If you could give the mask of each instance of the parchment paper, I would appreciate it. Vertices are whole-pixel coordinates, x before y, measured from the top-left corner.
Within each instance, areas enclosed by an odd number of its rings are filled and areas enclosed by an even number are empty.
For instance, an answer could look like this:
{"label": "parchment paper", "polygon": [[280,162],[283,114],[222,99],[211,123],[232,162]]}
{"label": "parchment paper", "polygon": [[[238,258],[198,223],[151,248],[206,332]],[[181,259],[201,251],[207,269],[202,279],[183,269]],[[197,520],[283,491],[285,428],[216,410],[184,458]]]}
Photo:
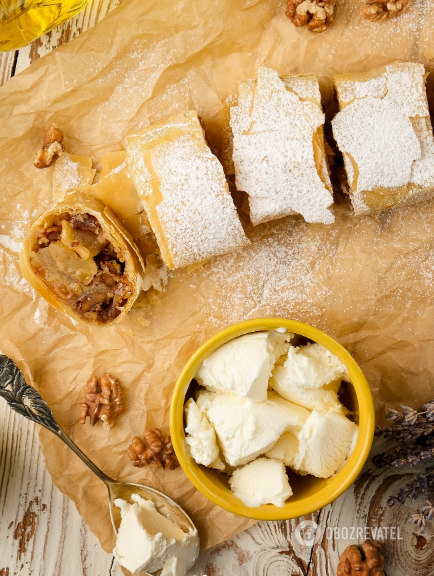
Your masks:
{"label": "parchment paper", "polygon": [[[220,329],[242,319],[274,315],[288,317],[314,324],[338,339],[357,358],[370,382],[379,416],[383,414],[384,405],[405,402],[416,407],[434,396],[434,325],[434,202],[358,218],[352,216],[348,201],[337,192],[336,223],[331,226],[305,224],[301,217],[290,217],[253,228],[244,220],[253,245],[240,253],[218,258],[191,274],[183,269],[172,274],[167,288],[151,305],[145,296],[121,325],[103,330],[79,327],[49,307],[20,277],[17,250],[31,222],[51,204],[52,169],[36,170],[31,161],[48,124],[53,121],[65,131],[67,149],[71,154],[92,155],[96,168],[104,153],[121,149],[121,139],[129,132],[187,107],[196,108],[202,117],[214,151],[221,153],[221,102],[237,90],[237,82],[255,76],[259,65],[274,67],[282,75],[294,72],[314,72],[319,76],[328,116],[334,112],[331,84],[334,73],[363,70],[399,59],[423,62],[429,71],[433,69],[434,6],[430,0],[413,0],[408,14],[381,25],[360,20],[358,0],[340,1],[337,19],[330,30],[318,35],[294,28],[284,15],[284,2],[271,0],[130,0],[111,13],[101,24],[42,59],[0,89],[0,135],[1,351],[11,350],[73,440],[111,477],[149,484],[163,491],[183,505],[199,527],[204,549],[247,527],[249,522],[221,510],[199,494],[179,469],[167,472],[151,467],[135,470],[125,452],[132,436],[156,425],[168,431],[169,398],[175,381],[185,361],[203,341]],[[51,434],[41,429],[40,436],[46,463],[55,484],[75,502],[78,510],[107,551],[114,545],[104,486]],[[77,423],[87,378],[108,372],[119,378],[125,387],[126,411],[112,431]],[[433,93],[434,79],[428,80],[429,94]]]}

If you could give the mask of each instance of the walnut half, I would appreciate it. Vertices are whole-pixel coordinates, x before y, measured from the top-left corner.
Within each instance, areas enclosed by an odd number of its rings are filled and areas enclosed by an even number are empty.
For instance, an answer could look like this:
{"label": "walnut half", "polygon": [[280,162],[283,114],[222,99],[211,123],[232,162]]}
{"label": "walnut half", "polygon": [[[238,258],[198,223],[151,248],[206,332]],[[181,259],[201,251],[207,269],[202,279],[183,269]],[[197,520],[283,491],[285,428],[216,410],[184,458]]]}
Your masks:
{"label": "walnut half", "polygon": [[361,16],[366,19],[372,21],[383,21],[401,15],[405,10],[412,0],[364,0],[361,10]]}
{"label": "walnut half", "polygon": [[382,554],[382,547],[380,543],[367,540],[362,545],[364,557],[362,559],[362,554],[358,546],[354,545],[348,546],[341,556],[337,569],[337,576],[383,576],[384,572],[384,558]]}
{"label": "walnut half", "polygon": [[80,412],[79,421],[84,425],[88,416],[93,427],[99,419],[102,421],[105,427],[109,430],[115,426],[117,417],[124,412],[123,403],[123,391],[120,383],[117,379],[106,373],[101,378],[101,385],[99,391],[98,379],[94,376],[90,378],[86,385],[85,402],[80,405]]}
{"label": "walnut half", "polygon": [[321,32],[325,31],[335,18],[336,10],[336,0],[287,0],[287,6],[286,15],[296,27],[307,25],[307,29],[314,32]]}
{"label": "walnut half", "polygon": [[43,145],[41,150],[36,153],[33,160],[33,163],[36,168],[45,168],[50,166],[57,158],[63,154],[65,147],[63,143],[64,135],[63,131],[56,127],[55,124],[50,124],[45,134]]}
{"label": "walnut half", "polygon": [[135,467],[143,467],[154,463],[158,466],[170,469],[174,469],[178,467],[179,463],[174,451],[170,436],[164,437],[159,427],[151,430],[145,430],[143,434],[144,438],[144,442],[140,440],[137,436],[133,437],[131,445],[127,448],[127,454]]}

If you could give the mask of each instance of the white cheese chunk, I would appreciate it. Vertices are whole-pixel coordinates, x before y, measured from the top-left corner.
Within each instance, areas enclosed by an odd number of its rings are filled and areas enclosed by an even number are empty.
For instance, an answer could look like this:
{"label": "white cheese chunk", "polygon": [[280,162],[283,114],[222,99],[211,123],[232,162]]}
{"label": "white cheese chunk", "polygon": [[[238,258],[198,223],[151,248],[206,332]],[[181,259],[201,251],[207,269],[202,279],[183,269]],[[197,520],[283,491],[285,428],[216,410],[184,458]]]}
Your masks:
{"label": "white cheese chunk", "polygon": [[173,521],[159,513],[153,502],[144,499],[134,493],[131,497],[133,504],[121,499],[115,499],[115,505],[120,509],[122,519],[113,553],[122,566],[134,574],[152,573],[161,569],[161,576],[184,576],[193,564],[197,556],[199,548],[199,538],[196,530],[186,533]]}
{"label": "white cheese chunk", "polygon": [[325,412],[329,410],[344,411],[337,395],[342,379],[349,381],[348,370],[340,360],[320,344],[315,343],[296,348],[291,345],[288,351],[288,356],[283,365],[276,367],[269,385],[284,398],[311,410],[316,410]]}
{"label": "white cheese chunk", "polygon": [[273,504],[279,507],[283,507],[286,501],[293,493],[289,483],[283,463],[279,461],[266,458],[259,458],[234,472],[229,482],[231,489],[238,498],[245,504],[250,507],[258,507],[264,504]]}
{"label": "white cheese chunk", "polygon": [[268,382],[275,364],[278,359],[285,354],[289,347],[289,342],[292,336],[291,334],[274,331],[252,333],[233,339],[220,347],[204,360],[195,377],[199,383],[212,392],[229,392],[243,398],[247,398],[255,402],[260,402],[267,399]]}
{"label": "white cheese chunk", "polygon": [[354,438],[358,431],[358,426],[340,413],[332,412],[322,414],[314,410],[308,418],[298,436],[299,448],[295,460],[295,468],[303,470],[317,477],[328,478],[337,472],[342,466],[354,446]]}
{"label": "white cheese chunk", "polygon": [[286,430],[300,431],[308,417],[310,413],[305,409],[288,402],[272,391],[265,402],[254,403],[231,394],[215,394],[203,391],[199,393],[197,402],[200,409],[206,411],[208,419],[214,428],[225,460],[231,466],[238,466],[254,460],[258,456],[268,451]]}
{"label": "white cheese chunk", "polygon": [[221,461],[219,455],[219,448],[217,443],[215,431],[210,424],[205,413],[201,411],[194,400],[191,397],[186,403],[184,409],[185,410],[186,426],[185,430],[188,435],[186,439],[190,454],[197,463],[219,469],[224,470],[224,465]]}
{"label": "white cheese chunk", "polygon": [[269,458],[282,461],[284,465],[295,470],[296,468],[296,459],[299,449],[299,441],[296,435],[289,431],[286,431],[265,455]]}

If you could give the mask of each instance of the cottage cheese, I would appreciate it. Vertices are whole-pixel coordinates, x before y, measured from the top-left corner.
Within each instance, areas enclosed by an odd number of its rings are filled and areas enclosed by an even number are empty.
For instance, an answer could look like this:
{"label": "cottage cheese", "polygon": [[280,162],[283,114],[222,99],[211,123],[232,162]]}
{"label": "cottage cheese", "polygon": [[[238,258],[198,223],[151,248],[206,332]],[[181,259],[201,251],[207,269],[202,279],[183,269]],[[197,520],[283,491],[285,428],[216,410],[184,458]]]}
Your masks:
{"label": "cottage cheese", "polygon": [[279,507],[283,507],[286,501],[293,493],[289,483],[283,462],[266,458],[260,458],[235,471],[229,481],[231,489],[238,498],[245,504],[250,507],[258,507],[264,504],[273,504]]}
{"label": "cottage cheese", "polygon": [[277,360],[287,352],[292,334],[274,331],[250,333],[232,340],[220,347],[204,360],[195,377],[198,382],[210,391],[236,394],[237,396],[257,402],[266,401],[267,395],[268,381]]}
{"label": "cottage cheese", "polygon": [[153,502],[144,499],[134,493],[131,497],[134,503],[132,504],[122,499],[115,499],[115,505],[120,509],[122,519],[113,553],[122,566],[134,574],[152,573],[161,569],[161,576],[184,576],[193,564],[198,554],[199,548],[199,538],[196,530],[186,533],[173,521],[159,513]]}
{"label": "cottage cheese", "polygon": [[198,398],[198,404],[201,410],[205,410],[209,421],[214,428],[226,462],[233,467],[245,464],[268,451],[286,430],[300,431],[308,417],[309,413],[306,409],[286,401],[273,392],[269,393],[266,401],[258,403],[243,399],[231,394],[216,394],[208,392],[200,392]]}

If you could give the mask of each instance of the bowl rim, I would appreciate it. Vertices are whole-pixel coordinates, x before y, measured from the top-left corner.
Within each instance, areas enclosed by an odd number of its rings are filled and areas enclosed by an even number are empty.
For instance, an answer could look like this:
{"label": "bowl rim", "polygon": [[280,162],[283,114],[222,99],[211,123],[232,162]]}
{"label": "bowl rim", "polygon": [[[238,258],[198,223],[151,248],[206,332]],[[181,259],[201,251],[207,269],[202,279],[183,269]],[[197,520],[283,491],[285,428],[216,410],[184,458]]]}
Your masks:
{"label": "bowl rim", "polygon": [[[375,414],[373,400],[369,385],[362,371],[355,360],[347,350],[333,338],[319,329],[298,321],[285,318],[270,317],[244,321],[230,326],[218,332],[199,347],[186,363],[175,384],[170,403],[170,430],[172,443],[182,469],[192,483],[205,497],[225,510],[247,518],[270,521],[291,519],[307,515],[328,505],[344,492],[355,480],[361,471],[369,455],[374,436],[375,422]],[[216,349],[227,342],[244,334],[260,331],[275,330],[279,328],[285,328],[290,332],[306,337],[324,346],[344,363],[349,372],[351,383],[355,391],[359,407],[359,431],[356,445],[350,457],[340,471],[315,493],[295,502],[288,501],[282,508],[270,504],[254,508],[247,507],[240,501],[236,504],[227,501],[223,493],[205,474],[201,466],[190,457],[186,449],[183,419],[185,396],[192,379],[203,360]]]}

